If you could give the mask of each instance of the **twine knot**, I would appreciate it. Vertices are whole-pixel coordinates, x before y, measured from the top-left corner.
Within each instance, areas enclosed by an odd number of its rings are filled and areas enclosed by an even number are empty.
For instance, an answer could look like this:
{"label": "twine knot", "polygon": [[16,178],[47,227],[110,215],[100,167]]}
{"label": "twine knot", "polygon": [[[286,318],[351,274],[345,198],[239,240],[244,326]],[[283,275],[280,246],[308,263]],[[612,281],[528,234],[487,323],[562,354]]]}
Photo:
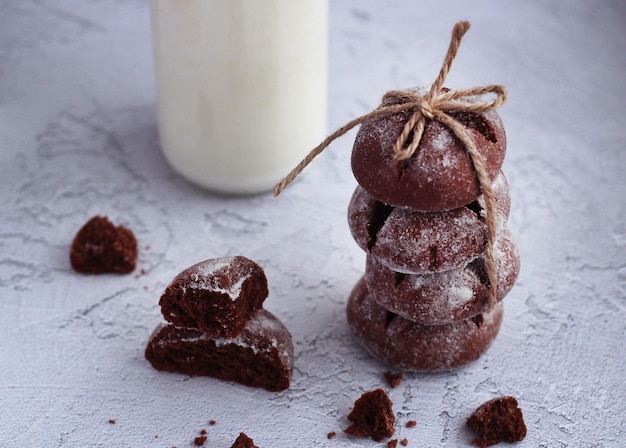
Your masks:
{"label": "twine knot", "polygon": [[[469,89],[464,89],[452,91],[442,87],[435,83],[428,93],[405,91],[390,91],[384,95],[383,102],[393,105],[402,104],[412,113],[403,130],[393,148],[394,158],[397,162],[410,158],[416,151],[428,120],[436,119],[449,125],[450,120],[455,120],[449,114],[460,111],[478,113],[495,109],[504,103],[507,99],[507,93],[505,87],[498,85],[491,85]],[[465,140],[472,139],[465,131],[452,129],[466,146]],[[482,101],[481,97],[488,94],[492,94],[496,97],[491,101]],[[405,147],[412,133],[413,136],[409,145]],[[384,105],[380,108],[392,107]]]}
{"label": "twine knot", "polygon": [[[495,202],[491,187],[491,182],[484,159],[478,150],[473,138],[468,132],[463,124],[450,115],[456,112],[480,113],[495,109],[507,101],[507,92],[505,87],[500,85],[490,85],[459,90],[450,90],[442,87],[458,51],[463,35],[471,28],[468,21],[460,21],[454,26],[449,47],[438,75],[428,91],[424,94],[419,91],[390,91],[383,96],[383,104],[373,111],[349,122],[330,135],[307,155],[293,170],[274,187],[274,193],[277,197],[299,174],[311,161],[336,139],[367,120],[381,116],[390,116],[402,112],[411,114],[393,148],[394,160],[401,161],[410,158],[419,146],[427,121],[438,120],[447,126],[462,142],[472,162],[486,204],[487,240],[484,257],[489,283],[488,312],[497,304],[497,275],[493,251],[496,233]],[[492,93],[496,97],[490,101],[482,101],[481,97]]]}

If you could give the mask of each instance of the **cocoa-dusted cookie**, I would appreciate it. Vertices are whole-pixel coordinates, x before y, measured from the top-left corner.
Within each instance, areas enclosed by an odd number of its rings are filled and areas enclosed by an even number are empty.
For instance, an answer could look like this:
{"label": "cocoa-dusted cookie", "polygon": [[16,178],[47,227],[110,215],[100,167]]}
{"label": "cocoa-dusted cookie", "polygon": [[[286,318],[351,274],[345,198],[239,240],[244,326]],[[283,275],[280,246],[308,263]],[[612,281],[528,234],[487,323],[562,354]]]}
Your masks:
{"label": "cocoa-dusted cookie", "polygon": [[[402,112],[394,115],[384,115],[369,119],[362,124],[354,143],[351,160],[352,169],[357,182],[372,196],[383,203],[405,207],[420,211],[438,211],[454,209],[474,201],[481,193],[474,167],[465,147],[452,131],[444,124],[436,120],[427,120],[418,148],[411,158],[399,162],[394,159],[393,147],[410,117],[411,112]],[[448,114],[464,125],[484,159],[489,176],[493,181],[500,169],[506,153],[506,137],[502,121],[495,110],[480,113],[462,112]],[[387,96],[383,101],[383,105],[397,104],[404,100]],[[417,89],[413,91],[425,93]]]}
{"label": "cocoa-dusted cookie", "polygon": [[166,320],[177,326],[195,328],[204,332],[209,336],[230,338],[235,337],[243,331],[248,321],[261,307],[268,294],[267,280],[263,270],[257,263],[243,256],[234,256],[207,260],[192,266],[177,275],[163,293],[159,302],[162,313]]}
{"label": "cocoa-dusted cookie", "polygon": [[527,429],[523,417],[522,411],[518,406],[517,400],[511,396],[503,396],[488,401],[479,406],[467,420],[467,425],[476,433],[477,437],[472,440],[473,444],[478,446],[484,448],[506,441],[510,443],[522,441],[526,437]]}
{"label": "cocoa-dusted cookie", "polygon": [[73,268],[77,272],[93,274],[111,273],[124,274],[130,273],[135,269],[138,253],[137,241],[133,232],[124,226],[115,226],[107,217],[95,216],[88,221],[76,234],[70,249],[70,261]]}
{"label": "cocoa-dusted cookie", "polygon": [[498,333],[502,318],[502,303],[498,303],[491,312],[477,315],[472,318],[445,325],[421,325],[406,319],[378,305],[369,295],[365,280],[361,279],[352,290],[347,306],[347,320],[357,339],[374,357],[396,368],[412,371],[439,371],[453,369],[467,364],[479,358],[487,349]]}
{"label": "cocoa-dusted cookie", "polygon": [[[488,280],[483,257],[478,258],[462,268],[431,274],[404,274],[393,271],[380,263],[373,256],[368,256],[365,276],[370,296],[381,306],[405,318],[424,325],[445,324],[470,318],[485,311],[489,298]],[[518,249],[509,230],[502,227],[497,233],[494,249],[494,257],[498,278],[497,297],[499,301],[505,297],[514,285],[520,270],[520,259]]]}
{"label": "cocoa-dusted cookie", "polygon": [[379,388],[365,393],[356,400],[353,408],[347,418],[352,424],[343,431],[357,437],[369,437],[376,441],[391,437],[395,431],[394,427],[396,418],[392,408],[392,403],[385,391]]}
{"label": "cocoa-dusted cookie", "polygon": [[[475,201],[463,207],[443,212],[418,212],[387,205],[373,198],[361,187],[357,187],[352,197],[348,210],[348,221],[351,233],[359,246],[389,268],[399,272],[414,274],[418,273],[437,272],[463,267],[482,253],[486,244],[487,230],[484,199],[482,195]],[[504,174],[500,173],[494,181],[492,187],[496,205],[497,222],[502,226],[506,223],[510,209],[510,194]]]}
{"label": "cocoa-dusted cookie", "polygon": [[157,328],[151,337],[145,350],[145,356],[155,369],[163,371],[180,373],[195,376],[211,376],[222,380],[233,381],[252,387],[262,387],[270,391],[280,391],[289,388],[293,367],[293,343],[289,331],[279,319],[268,311],[262,309],[249,321],[242,334],[233,339],[213,338],[197,329],[178,327],[174,325],[162,325]]}

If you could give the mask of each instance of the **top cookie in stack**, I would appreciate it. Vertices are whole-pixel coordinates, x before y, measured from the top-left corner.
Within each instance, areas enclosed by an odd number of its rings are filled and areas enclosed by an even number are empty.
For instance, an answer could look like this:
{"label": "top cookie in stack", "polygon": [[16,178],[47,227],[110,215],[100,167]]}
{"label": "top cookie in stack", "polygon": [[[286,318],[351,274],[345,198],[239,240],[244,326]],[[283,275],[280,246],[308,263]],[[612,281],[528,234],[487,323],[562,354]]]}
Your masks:
{"label": "top cookie in stack", "polygon": [[[438,120],[427,120],[417,151],[409,159],[398,161],[393,150],[413,112],[409,111],[392,115],[374,117],[363,123],[356,138],[352,153],[351,164],[355,179],[373,198],[386,204],[424,212],[449,210],[459,208],[476,200],[481,194],[474,165],[465,147],[452,130]],[[449,113],[451,117],[461,123],[472,138],[485,163],[489,177],[493,181],[499,173],[506,154],[506,136],[502,122],[495,109],[479,113],[463,112]],[[388,107],[400,104],[407,100],[387,94],[380,107]],[[426,94],[424,89],[408,90],[418,96]]]}

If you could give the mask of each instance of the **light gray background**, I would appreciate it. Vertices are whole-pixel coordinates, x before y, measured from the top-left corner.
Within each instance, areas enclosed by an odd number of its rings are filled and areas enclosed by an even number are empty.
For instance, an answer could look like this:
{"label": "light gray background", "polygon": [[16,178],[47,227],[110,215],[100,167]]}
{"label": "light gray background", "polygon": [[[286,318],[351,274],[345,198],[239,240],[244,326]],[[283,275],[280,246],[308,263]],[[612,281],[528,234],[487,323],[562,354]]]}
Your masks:
{"label": "light gray background", "polygon": [[[277,200],[269,195],[240,199],[217,198],[190,185],[173,173],[159,153],[147,1],[143,0],[0,0],[0,397],[0,445],[4,447],[186,447],[206,427],[210,447],[229,447],[242,430],[262,448],[304,446],[383,446],[368,439],[351,439],[341,433],[354,400],[364,391],[386,386],[380,375],[387,368],[369,357],[354,341],[345,321],[345,300],[364,269],[364,256],[349,234],[344,215],[355,184],[348,163],[354,132],[336,142]],[[467,447],[471,436],[463,421],[483,401],[507,393],[519,398],[529,432],[521,447],[616,447],[624,445],[626,354],[626,192],[625,81],[626,7],[624,1],[538,1],[512,2],[331,0],[329,131],[375,107],[386,90],[432,83],[445,52],[453,23],[464,18],[473,23],[446,84],[458,88],[494,83],[506,84],[511,100],[500,110],[510,142],[504,168],[510,184],[513,204],[509,225],[520,246],[523,271],[506,301],[502,331],[486,355],[466,368],[444,374],[409,374],[398,388],[389,391],[398,419],[396,437],[409,439],[409,446]],[[164,287],[181,269],[206,258],[239,254],[246,255],[264,266],[272,289],[265,306],[284,320],[292,332],[297,354],[292,389],[276,394],[210,379],[158,373],[143,359],[145,341],[161,319],[157,302]],[[79,226],[96,213],[133,228],[140,243],[138,270],[129,276],[81,276],[70,270],[68,248]],[[406,420],[417,420],[417,428],[404,428]],[[340,433],[329,442],[328,431]]]}

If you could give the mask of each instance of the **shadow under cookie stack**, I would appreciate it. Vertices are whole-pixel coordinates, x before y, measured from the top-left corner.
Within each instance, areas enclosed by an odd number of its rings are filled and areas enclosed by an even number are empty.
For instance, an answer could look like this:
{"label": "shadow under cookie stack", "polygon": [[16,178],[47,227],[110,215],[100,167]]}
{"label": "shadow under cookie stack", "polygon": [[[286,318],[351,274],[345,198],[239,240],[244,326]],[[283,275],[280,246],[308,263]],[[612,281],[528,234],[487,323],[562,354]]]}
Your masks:
{"label": "shadow under cookie stack", "polygon": [[[436,119],[426,120],[419,144],[409,159],[398,161],[392,150],[412,115],[406,112],[370,118],[363,123],[356,138],[352,154],[352,170],[359,184],[352,197],[348,212],[350,230],[357,244],[367,253],[366,272],[351,293],[347,307],[348,322],[360,343],[375,357],[397,368],[413,371],[436,371],[457,368],[477,359],[489,346],[499,331],[503,310],[501,301],[515,283],[520,267],[519,253],[506,224],[511,206],[507,181],[500,169],[505,156],[506,138],[502,122],[494,109],[478,113],[459,112],[448,114],[464,127],[482,158],[493,196],[491,223],[495,228],[495,241],[488,241],[488,207],[476,174],[476,168],[464,144],[450,128]],[[487,246],[492,243],[493,255],[492,262],[497,274],[495,297],[490,296],[491,281],[488,272]],[[397,96],[387,94],[383,100],[383,108],[403,102]],[[410,93],[419,97],[424,93],[416,90]]]}

